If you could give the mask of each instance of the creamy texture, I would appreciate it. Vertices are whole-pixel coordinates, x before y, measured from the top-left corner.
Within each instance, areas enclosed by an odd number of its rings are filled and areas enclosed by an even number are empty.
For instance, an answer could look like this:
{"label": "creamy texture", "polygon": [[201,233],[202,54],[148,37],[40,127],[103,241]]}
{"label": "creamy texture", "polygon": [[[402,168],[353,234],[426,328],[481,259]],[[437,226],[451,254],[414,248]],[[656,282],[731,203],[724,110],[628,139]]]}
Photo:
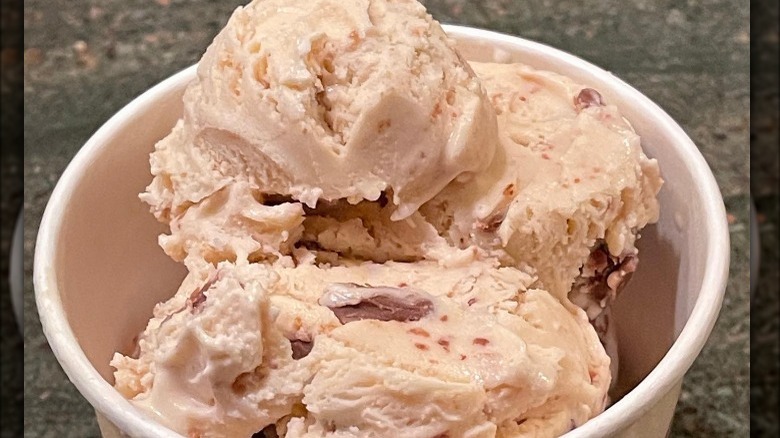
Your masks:
{"label": "creamy texture", "polygon": [[191,206],[182,214],[171,219],[169,223],[171,234],[160,236],[159,243],[168,255],[178,261],[187,261],[188,264],[197,263],[203,260],[214,263],[224,260],[256,260],[281,257],[291,252],[294,243],[299,240],[303,232],[304,210],[301,204],[293,202],[284,202],[277,205],[265,205],[265,196],[246,182],[235,182],[224,187],[198,203]]}
{"label": "creamy texture", "polygon": [[[288,268],[264,264],[235,265],[226,263],[189,276],[173,299],[159,306],[139,342],[140,356],[136,359],[117,354],[111,364],[117,368],[116,385],[127,397],[168,425],[188,436],[248,436],[272,424],[289,437],[302,436],[494,436],[497,432],[519,437],[543,424],[546,430],[564,431],[581,424],[603,409],[610,380],[609,361],[582,309],[562,304],[544,291],[526,288],[535,279],[516,269],[476,261],[459,268],[444,268],[433,262],[405,263],[353,263],[328,268],[309,264]],[[415,303],[422,299],[430,305],[412,319],[357,318],[341,324],[329,307],[353,305],[382,295]],[[294,361],[290,340],[314,344],[308,353]]]}
{"label": "creamy texture", "polygon": [[347,2],[331,0],[295,1],[259,0],[237,9],[201,59],[196,81],[188,87],[184,97],[184,117],[171,134],[157,145],[152,158],[153,181],[143,198],[160,220],[171,221],[238,180],[267,193],[289,196],[313,208],[320,199],[376,200],[383,191],[392,191],[396,219],[406,218],[458,176],[464,178],[487,167],[495,144],[495,115],[476,77],[454,49],[437,22],[416,1],[352,0]]}
{"label": "creamy texture", "polygon": [[187,436],[251,436],[260,424],[269,423],[290,412],[299,399],[305,377],[292,360],[290,343],[275,325],[266,287],[277,279],[272,275],[257,275],[249,279],[240,278],[231,268],[205,273],[194,273],[187,277],[176,295],[170,300],[157,306],[149,325],[138,341],[138,360],[117,354],[111,362],[117,368],[115,385],[120,392],[161,423]]}
{"label": "creamy texture", "polygon": [[617,372],[617,351],[609,307],[638,265],[636,242],[642,227],[657,220],[660,179],[657,163],[643,154],[638,136],[616,108],[596,90],[559,75],[518,64],[466,63],[422,6],[414,1],[366,0],[258,0],[236,11],[200,61],[197,78],[185,91],[183,117],[150,156],[153,180],[141,197],[171,230],[159,239],[163,250],[190,270],[175,296],[157,306],[132,355],[114,355],[115,385],[135,405],[169,427],[189,437],[525,437],[558,436],[584,423],[606,407],[608,389]]}
{"label": "creamy texture", "polygon": [[532,266],[540,280],[540,286],[561,297],[567,294],[585,261],[600,242],[604,242],[609,253],[615,256],[636,255],[635,243],[640,229],[658,220],[659,206],[656,196],[662,183],[656,160],[648,159],[642,151],[639,137],[615,107],[599,97],[597,92],[558,74],[536,70],[520,64],[471,63],[485,86],[498,115],[500,141],[496,158],[489,169],[469,184],[451,184],[421,211],[452,242],[476,243],[509,257],[508,263]]}

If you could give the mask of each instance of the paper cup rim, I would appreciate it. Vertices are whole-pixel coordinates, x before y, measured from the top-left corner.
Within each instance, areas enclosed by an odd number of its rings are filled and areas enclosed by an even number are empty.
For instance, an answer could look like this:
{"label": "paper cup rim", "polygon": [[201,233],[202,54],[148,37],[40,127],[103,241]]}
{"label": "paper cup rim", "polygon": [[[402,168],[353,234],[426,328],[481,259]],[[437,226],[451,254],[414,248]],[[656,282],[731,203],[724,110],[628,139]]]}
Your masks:
{"label": "paper cup rim", "polygon": [[[702,284],[693,309],[677,339],[654,369],[634,388],[604,412],[563,436],[570,438],[610,435],[629,426],[652,407],[680,381],[703,347],[719,314],[728,276],[730,249],[725,207],[719,188],[709,167],[696,146],[679,125],[663,110],[640,92],[610,73],[584,60],[555,48],[519,37],[476,28],[452,25],[442,25],[450,37],[468,38],[511,45],[545,58],[553,58],[593,77],[614,84],[609,90],[628,99],[658,122],[656,126],[674,137],[677,141],[672,144],[685,156],[685,163],[699,187],[704,203],[702,215],[710,242]],[[176,433],[156,422],[137,409],[105,380],[88,360],[68,323],[57,288],[58,281],[53,264],[56,259],[57,237],[62,226],[61,215],[84,172],[94,160],[98,151],[111,145],[107,141],[123,126],[129,123],[153,102],[195,78],[197,65],[193,65],[169,77],[142,94],[120,110],[110,119],[86,142],[66,168],[51,195],[42,218],[36,242],[33,276],[37,307],[45,336],[65,373],[85,398],[122,431],[132,436],[182,437]]]}

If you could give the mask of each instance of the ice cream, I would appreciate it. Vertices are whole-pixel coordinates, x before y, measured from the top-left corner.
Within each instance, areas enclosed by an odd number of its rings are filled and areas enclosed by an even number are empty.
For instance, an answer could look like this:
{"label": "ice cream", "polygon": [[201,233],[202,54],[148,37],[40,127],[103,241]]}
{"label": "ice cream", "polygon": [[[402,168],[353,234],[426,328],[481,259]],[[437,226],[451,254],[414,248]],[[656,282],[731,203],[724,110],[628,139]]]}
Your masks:
{"label": "ice cream", "polygon": [[[184,116],[171,135],[160,143],[152,157],[154,179],[145,198],[160,220],[175,222],[165,250],[178,259],[196,249],[208,258],[210,252],[231,251],[236,257],[246,257],[245,251],[268,253],[268,244],[284,252],[265,231],[255,229],[256,217],[239,213],[225,230],[236,247],[225,241],[210,247],[189,247],[179,242],[189,223],[202,220],[202,214],[188,212],[215,197],[242,197],[244,206],[257,191],[291,199],[313,208],[321,200],[376,200],[384,193],[392,193],[394,219],[405,219],[455,178],[466,178],[486,168],[492,159],[496,130],[495,113],[484,96],[484,91],[466,63],[453,48],[439,25],[415,1],[301,1],[265,0],[237,9],[203,56],[198,69],[198,80],[186,89]],[[285,211],[285,231],[292,231],[297,212]],[[245,183],[241,188],[222,193],[237,182]],[[202,243],[210,239],[203,236],[197,239]]]}
{"label": "ice cream", "polygon": [[621,261],[636,254],[635,242],[640,229],[658,219],[659,206],[656,196],[661,184],[657,162],[646,157],[642,151],[639,137],[614,105],[609,105],[597,91],[555,73],[539,71],[519,64],[471,63],[484,85],[498,115],[500,145],[497,160],[473,182],[450,185],[422,211],[451,242],[477,242],[504,252],[516,264],[526,264],[534,267],[543,287],[558,296],[566,295],[577,277],[594,275],[587,272],[580,273],[584,262],[598,247]]}
{"label": "ice cream", "polygon": [[635,243],[642,227],[657,220],[660,179],[657,163],[644,155],[637,135],[615,106],[595,90],[559,75],[518,64],[466,63],[439,26],[416,1],[367,0],[331,1],[257,1],[236,10],[201,60],[196,80],[186,88],[183,117],[151,155],[152,182],[141,196],[156,217],[171,228],[159,241],[166,254],[188,266],[189,274],[171,300],[158,304],[134,351],[115,354],[115,387],[137,407],[184,436],[197,437],[509,437],[558,436],[582,424],[605,409],[617,362],[609,305],[639,263]]}
{"label": "ice cream", "polygon": [[545,291],[526,288],[534,279],[520,270],[480,261],[457,268],[444,268],[433,262],[405,263],[352,263],[332,267],[307,264],[289,268],[258,263],[238,265],[226,262],[189,275],[173,299],[158,306],[146,331],[140,338],[137,358],[116,355],[118,389],[162,422],[188,436],[248,436],[271,425],[286,436],[496,436],[522,436],[538,429],[561,434],[584,422],[603,409],[610,380],[609,361],[582,309],[561,303]]}
{"label": "ice cream", "polygon": [[658,220],[659,206],[657,195],[662,183],[657,162],[643,154],[639,137],[617,108],[601,96],[599,92],[553,72],[540,71],[518,64],[471,63],[484,85],[498,115],[499,141],[496,157],[489,169],[467,184],[452,183],[422,209],[423,214],[452,243],[460,246],[477,244],[504,260],[506,264],[532,267],[539,279],[535,287],[544,288],[561,299],[565,296],[586,310],[613,360],[613,372],[617,373],[617,350],[608,307],[638,266],[638,253],[635,244],[643,227]]}

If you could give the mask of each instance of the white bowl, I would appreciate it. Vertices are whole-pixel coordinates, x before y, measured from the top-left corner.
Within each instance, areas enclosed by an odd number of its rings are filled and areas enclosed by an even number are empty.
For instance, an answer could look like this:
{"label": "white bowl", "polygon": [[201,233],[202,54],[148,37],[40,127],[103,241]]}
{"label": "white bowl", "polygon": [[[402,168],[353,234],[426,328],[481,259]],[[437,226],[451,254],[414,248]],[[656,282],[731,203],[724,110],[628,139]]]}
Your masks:
{"label": "white bowl", "polygon": [[[157,245],[157,235],[163,230],[137,197],[151,179],[147,157],[155,142],[167,134],[180,115],[182,92],[196,74],[193,66],[165,80],[126,106],[97,131],[74,158],[55,187],[40,226],[35,256],[34,281],[38,309],[43,328],[56,357],[75,386],[96,409],[103,436],[174,437],[180,436],[149,419],[113,389],[109,361],[114,351],[130,351],[132,337],[143,329],[155,304],[172,296],[184,274],[184,269],[166,257]],[[707,163],[683,130],[659,107],[624,82],[605,71],[564,52],[520,38],[472,28],[445,26],[468,60],[520,61],[532,66],[561,73],[599,90],[608,101],[617,104],[639,133],[648,156],[658,158],[666,183],[659,196],[662,208],[659,224],[646,229],[640,243],[641,266],[615,308],[621,357],[619,394],[626,394],[603,413],[565,436],[569,437],[602,436],[664,436],[669,428],[683,377],[702,348],[716,320],[727,281],[729,261],[729,233],[721,194]]]}

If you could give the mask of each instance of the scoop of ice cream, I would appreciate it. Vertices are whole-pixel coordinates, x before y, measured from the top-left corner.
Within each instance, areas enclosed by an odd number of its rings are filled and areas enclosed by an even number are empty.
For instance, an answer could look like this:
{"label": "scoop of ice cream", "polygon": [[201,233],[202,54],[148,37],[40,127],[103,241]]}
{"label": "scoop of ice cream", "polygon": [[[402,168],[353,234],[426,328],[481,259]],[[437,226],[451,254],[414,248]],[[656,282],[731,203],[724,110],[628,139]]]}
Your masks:
{"label": "scoop of ice cream", "polygon": [[454,436],[492,437],[500,430],[507,429],[520,436],[542,424],[545,435],[551,436],[581,424],[604,407],[606,389],[610,382],[608,362],[581,311],[575,317],[545,291],[529,290],[522,295],[516,313],[458,305],[446,297],[431,298],[431,312],[423,318],[406,321],[374,319],[369,312],[366,319],[348,322],[315,342],[314,347],[307,359],[313,361],[314,378],[304,389],[308,418],[302,421],[308,433],[327,436],[405,436],[413,437]]}
{"label": "scoop of ice cream", "polygon": [[330,267],[309,264],[292,267],[251,264],[235,265],[224,263],[189,276],[175,297],[159,306],[139,342],[139,357],[114,356],[117,387],[137,405],[176,430],[192,436],[247,436],[269,426],[294,436],[493,436],[497,431],[535,426],[555,431],[581,424],[603,409],[609,380],[609,361],[583,311],[573,306],[566,307],[545,291],[526,289],[535,280],[519,270],[479,261],[451,269],[425,261],[414,263],[354,263]]}
{"label": "scoop of ice cream", "polygon": [[114,386],[137,406],[163,424],[189,437],[215,437],[250,436],[259,429],[289,413],[300,398],[303,385],[308,375],[295,368],[291,353],[291,344],[274,325],[267,293],[267,285],[277,280],[271,271],[256,264],[258,274],[251,279],[238,278],[231,269],[208,270],[190,274],[175,296],[155,309],[155,315],[138,341],[137,357],[116,354],[110,364],[117,369]]}
{"label": "scoop of ice cream", "polygon": [[[582,271],[592,252],[600,248],[620,261],[636,255],[635,242],[642,227],[658,220],[659,206],[656,196],[662,184],[656,160],[647,158],[642,150],[639,137],[614,105],[610,105],[598,92],[555,73],[536,70],[521,64],[471,63],[483,83],[498,115],[500,144],[490,168],[468,184],[453,183],[420,211],[455,245],[473,244],[492,249],[497,256],[505,258],[507,263],[533,267],[543,287],[562,299],[570,291],[576,279],[583,275],[601,280],[602,276]],[[617,273],[611,280],[615,285],[619,283]]]}
{"label": "scoop of ice cream", "polygon": [[355,0],[316,0],[310,1],[258,0],[237,9],[203,56],[195,82],[186,89],[183,119],[169,136],[161,141],[152,155],[153,181],[143,198],[161,220],[169,221],[236,181],[245,181],[261,192],[289,196],[313,208],[319,199],[377,200],[384,190],[391,194],[396,208],[393,219],[406,218],[453,180],[485,169],[492,159],[496,136],[495,114],[473,72],[459,56],[440,27],[417,1]]}

